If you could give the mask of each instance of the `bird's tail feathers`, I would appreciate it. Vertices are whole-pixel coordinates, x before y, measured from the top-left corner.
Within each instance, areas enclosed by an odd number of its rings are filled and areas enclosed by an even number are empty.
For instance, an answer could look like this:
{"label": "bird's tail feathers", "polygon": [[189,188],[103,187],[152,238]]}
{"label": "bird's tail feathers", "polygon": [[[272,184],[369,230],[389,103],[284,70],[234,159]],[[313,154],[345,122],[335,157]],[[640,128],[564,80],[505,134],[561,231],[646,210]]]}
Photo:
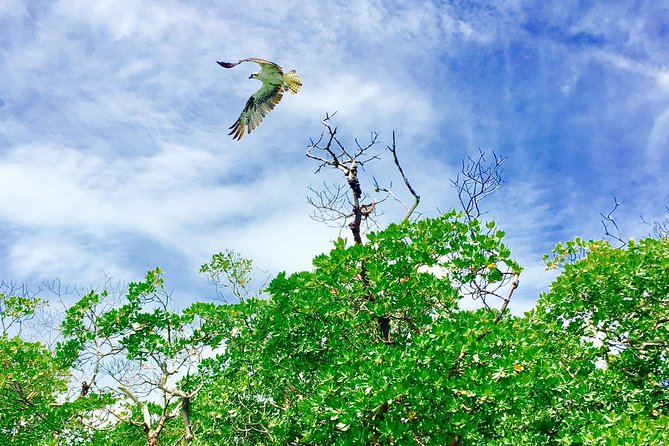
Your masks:
{"label": "bird's tail feathers", "polygon": [[285,82],[289,89],[292,94],[294,94],[298,92],[302,86],[301,78],[296,72],[295,70],[291,70],[291,71],[285,74],[284,77]]}

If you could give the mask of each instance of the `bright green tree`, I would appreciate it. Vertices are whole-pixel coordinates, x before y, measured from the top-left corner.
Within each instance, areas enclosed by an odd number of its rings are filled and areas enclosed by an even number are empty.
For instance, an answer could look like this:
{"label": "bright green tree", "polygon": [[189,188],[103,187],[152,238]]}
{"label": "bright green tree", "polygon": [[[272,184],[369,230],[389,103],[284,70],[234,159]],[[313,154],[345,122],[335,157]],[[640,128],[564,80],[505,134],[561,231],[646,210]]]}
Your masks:
{"label": "bright green tree", "polygon": [[[90,437],[80,415],[82,411],[90,411],[103,404],[98,398],[84,398],[79,395],[69,392],[70,372],[69,367],[58,360],[46,346],[38,342],[31,342],[19,337],[21,325],[32,317],[37,309],[46,303],[39,298],[4,294],[0,293],[0,315],[3,331],[0,335],[0,445],[59,445],[82,444]],[[9,331],[15,332],[10,336]]]}
{"label": "bright green tree", "polygon": [[525,343],[534,358],[533,375],[532,411],[524,414],[526,420],[541,424],[554,444],[649,444],[666,444],[669,440],[667,411],[669,407],[669,280],[669,240],[648,238],[637,242],[631,241],[624,247],[613,247],[607,242],[577,240],[558,245],[551,256],[546,257],[548,268],[561,268],[562,272],[552,284],[549,292],[541,296],[535,310],[525,320],[532,343]]}
{"label": "bright green tree", "polygon": [[193,437],[190,420],[191,402],[202,386],[194,383],[199,363],[212,342],[213,335],[200,331],[197,315],[187,309],[181,312],[173,308],[171,296],[164,288],[160,269],[148,271],[144,281],[129,284],[127,295],[118,306],[107,307],[103,304],[109,293],[90,292],[67,310],[62,326],[64,341],[59,344],[58,351],[60,357],[78,370],[89,370],[92,378],[86,383],[92,393],[114,396],[115,402],[91,417],[103,418],[106,422],[96,430],[95,445],[117,444],[123,438],[123,444],[141,444],[156,446],[162,442],[168,444],[191,441]]}
{"label": "bright green tree", "polygon": [[[504,234],[491,224],[484,228],[475,220],[464,222],[453,212],[438,218],[404,223],[367,235],[367,243],[348,246],[340,239],[329,254],[316,257],[313,271],[279,276],[270,283],[268,300],[249,299],[237,305],[217,307],[219,318],[212,318],[228,328],[227,350],[211,363],[210,372],[218,375],[218,387],[207,388],[201,396],[216,417],[215,426],[222,444],[447,444],[466,438],[477,439],[491,435],[495,428],[489,422],[501,390],[495,384],[496,377],[518,374],[523,368],[508,355],[511,347],[498,334],[506,332],[510,319],[503,315],[520,269],[502,242]],[[499,307],[470,311],[459,309],[465,291],[477,290],[477,298],[500,298]],[[382,317],[392,321],[389,338],[377,321]],[[505,294],[500,294],[499,284],[506,283]]]}

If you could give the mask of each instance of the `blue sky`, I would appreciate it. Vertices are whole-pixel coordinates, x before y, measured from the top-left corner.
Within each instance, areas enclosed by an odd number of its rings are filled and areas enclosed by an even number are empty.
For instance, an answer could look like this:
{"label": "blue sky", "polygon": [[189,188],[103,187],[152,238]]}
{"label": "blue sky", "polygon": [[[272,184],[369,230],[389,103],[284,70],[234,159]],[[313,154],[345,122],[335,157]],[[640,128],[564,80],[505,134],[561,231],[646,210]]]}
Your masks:
{"label": "blue sky", "polygon": [[[429,217],[458,204],[449,180],[457,174],[461,159],[482,149],[504,155],[506,186],[483,205],[507,233],[512,251],[526,269],[516,299],[516,312],[528,308],[550,281],[540,257],[561,239],[603,237],[599,213],[611,210],[614,196],[624,203],[615,215],[626,237],[641,237],[650,231],[639,219],[665,219],[669,195],[669,5],[663,1],[586,2],[582,1],[415,2],[367,1],[336,2],[314,1],[53,1],[17,0],[0,3],[0,220],[0,279],[37,286],[45,278],[83,287],[99,282],[104,273],[127,281],[139,279],[155,265],[167,271],[167,283],[184,302],[211,297],[212,291],[196,270],[216,252],[232,247],[269,271],[308,269],[313,256],[328,249],[338,231],[311,220],[306,188],[335,177],[313,175],[316,166],[304,156],[310,137],[318,137],[324,113],[338,111],[335,122],[345,141],[364,140],[375,130],[386,145],[395,129],[400,157],[422,200],[420,210]],[[247,78],[258,67],[248,63],[226,71],[214,62],[261,56],[300,73],[304,85],[300,94],[287,96],[254,133],[237,143],[226,134],[259,82]],[[380,163],[372,174],[400,183],[388,163]],[[387,208],[381,224],[395,219],[401,210]]]}

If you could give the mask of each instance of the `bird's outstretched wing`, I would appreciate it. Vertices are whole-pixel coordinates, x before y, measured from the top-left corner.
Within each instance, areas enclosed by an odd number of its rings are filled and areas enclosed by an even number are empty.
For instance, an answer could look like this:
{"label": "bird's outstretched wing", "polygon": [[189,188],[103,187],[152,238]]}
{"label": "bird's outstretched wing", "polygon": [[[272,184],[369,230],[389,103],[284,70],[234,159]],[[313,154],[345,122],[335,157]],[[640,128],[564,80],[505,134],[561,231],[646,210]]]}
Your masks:
{"label": "bird's outstretched wing", "polygon": [[263,70],[267,67],[272,67],[282,73],[282,68],[276,64],[270,61],[264,59],[258,58],[246,58],[240,60],[237,62],[231,62],[233,63],[217,61],[219,65],[225,68],[232,68],[244,62],[254,62],[259,64]]}
{"label": "bird's outstretched wing", "polygon": [[228,135],[232,135],[234,139],[240,140],[248,127],[249,134],[260,124],[265,116],[279,103],[283,96],[283,86],[274,84],[264,83],[260,89],[253,94],[248,100],[244,109],[236,122],[230,127],[231,131]]}
{"label": "bird's outstretched wing", "polygon": [[247,130],[249,134],[261,123],[263,119],[279,102],[282,98],[284,91],[289,91],[294,94],[298,92],[302,86],[301,79],[294,70],[284,74],[282,68],[273,62],[258,58],[248,58],[233,62],[216,62],[224,68],[232,68],[244,62],[253,62],[259,64],[261,68],[260,72],[252,74],[251,77],[264,83],[248,100],[245,107],[237,121],[230,127],[231,131],[228,135],[233,135],[233,139],[240,140]]}

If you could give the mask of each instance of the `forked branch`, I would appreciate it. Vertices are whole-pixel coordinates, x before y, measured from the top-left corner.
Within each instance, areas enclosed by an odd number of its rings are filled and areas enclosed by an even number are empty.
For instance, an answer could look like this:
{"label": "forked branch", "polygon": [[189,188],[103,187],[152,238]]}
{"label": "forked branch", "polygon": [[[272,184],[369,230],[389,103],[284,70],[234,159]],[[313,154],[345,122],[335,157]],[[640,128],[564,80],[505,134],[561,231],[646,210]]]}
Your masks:
{"label": "forked branch", "polygon": [[468,221],[469,220],[476,219],[484,213],[479,206],[482,200],[502,187],[504,181],[502,175],[503,171],[501,166],[506,159],[492,152],[493,158],[493,162],[488,164],[484,152],[479,149],[479,155],[476,160],[468,156],[468,163],[463,158],[461,172],[455,180],[451,180],[452,186],[456,188],[459,200]]}
{"label": "forked branch", "polygon": [[356,241],[361,243],[362,222],[374,222],[374,218],[379,216],[381,212],[379,206],[391,196],[406,208],[407,212],[403,220],[408,220],[415,211],[420,201],[420,197],[410,183],[398,158],[395,135],[393,131],[392,144],[384,149],[393,155],[394,164],[413,199],[411,204],[407,205],[397,197],[390,187],[382,187],[374,179],[374,192],[385,194],[381,197],[370,200],[361,185],[358,174],[365,169],[366,164],[373,160],[378,160],[383,152],[372,153],[373,147],[378,144],[378,134],[372,131],[368,144],[362,144],[355,138],[355,149],[349,151],[337,136],[337,127],[332,126],[331,119],[335,114],[327,115],[321,122],[325,128],[317,140],[311,139],[306,155],[319,163],[316,173],[325,167],[335,168],[345,176],[347,186],[326,186],[320,191],[310,187],[313,197],[309,197],[308,202],[317,210],[311,217],[318,221],[329,223],[339,221],[342,228],[348,226],[351,230]]}

